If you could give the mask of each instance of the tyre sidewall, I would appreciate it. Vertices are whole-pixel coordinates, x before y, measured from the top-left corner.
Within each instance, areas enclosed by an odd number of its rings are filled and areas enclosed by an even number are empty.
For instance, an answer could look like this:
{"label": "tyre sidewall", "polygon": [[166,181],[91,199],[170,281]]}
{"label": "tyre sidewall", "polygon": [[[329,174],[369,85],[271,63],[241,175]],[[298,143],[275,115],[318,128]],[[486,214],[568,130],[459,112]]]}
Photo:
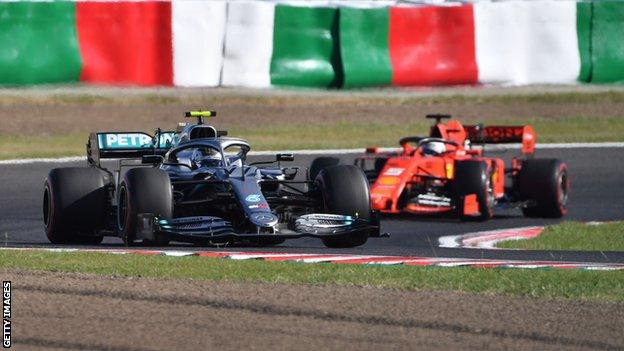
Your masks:
{"label": "tyre sidewall", "polygon": [[326,168],[336,166],[340,164],[340,159],[333,157],[324,156],[322,157],[318,157],[313,160],[310,165],[308,169],[308,179],[313,181],[317,178],[321,171]]}
{"label": "tyre sidewall", "polygon": [[[326,213],[342,215],[356,216],[360,219],[369,220],[371,215],[370,196],[368,182],[364,174],[360,168],[352,165],[339,165],[323,169],[316,178],[317,187],[321,193],[323,211]],[[329,247],[352,247],[362,245],[366,242],[370,233],[366,230],[359,232],[344,234],[339,236],[323,238],[324,244]]]}
{"label": "tyre sidewall", "polygon": [[[455,174],[453,182],[453,192],[458,204],[459,214],[462,219],[469,220],[485,220],[490,219],[493,215],[493,195],[490,191],[492,187],[491,172],[489,164],[483,161],[469,160],[467,161],[456,161],[455,166]],[[463,202],[465,195],[476,194],[480,214],[477,216],[465,216],[463,213]]]}
{"label": "tyre sidewall", "polygon": [[[523,209],[524,214],[531,217],[542,217],[557,218],[561,217],[567,213],[567,198],[569,195],[569,176],[566,164],[560,160],[556,159],[530,159],[523,162],[522,167],[517,176],[516,183],[516,188],[521,199],[525,201],[533,202],[533,204]],[[562,202],[562,181],[565,182],[564,186],[566,193]]]}
{"label": "tyre sidewall", "polygon": [[106,183],[106,175],[103,171],[93,168],[66,167],[54,169],[50,171],[44,183],[44,197],[43,201],[44,221],[44,227],[46,235],[51,242],[59,244],[68,243],[75,243],[96,244],[102,241],[102,236],[94,234],[97,230],[103,229],[106,217],[107,199],[108,199],[105,187]]}
{"label": "tyre sidewall", "polygon": [[[169,219],[173,217],[173,199],[170,179],[167,173],[157,168],[135,168],[127,171],[119,187],[118,191],[117,228],[119,235],[127,245],[133,245],[136,238],[137,230],[137,215],[143,213],[148,213],[156,215],[163,219]],[[124,221],[123,226],[121,221],[122,217],[121,201],[125,201],[126,207],[125,215],[123,214]]]}

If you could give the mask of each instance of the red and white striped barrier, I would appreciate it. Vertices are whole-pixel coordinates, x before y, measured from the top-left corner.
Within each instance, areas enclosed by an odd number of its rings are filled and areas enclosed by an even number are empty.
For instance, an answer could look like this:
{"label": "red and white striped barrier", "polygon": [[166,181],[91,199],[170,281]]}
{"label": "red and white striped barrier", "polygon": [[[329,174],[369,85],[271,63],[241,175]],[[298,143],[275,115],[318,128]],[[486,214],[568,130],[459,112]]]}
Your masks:
{"label": "red and white striped barrier", "polygon": [[100,249],[52,248],[48,249],[38,248],[2,248],[2,250],[14,250],[60,252],[91,252],[116,254],[154,255],[173,256],[177,257],[190,256],[217,258],[224,258],[236,260],[249,260],[253,259],[267,261],[282,261],[310,263],[354,264],[383,265],[431,266],[444,267],[467,267],[490,268],[543,268],[601,270],[624,270],[624,263],[565,262],[549,261],[532,261],[485,259],[448,258],[404,256],[357,255],[343,254],[321,254],[311,253],[307,254],[268,252],[207,251],[155,250],[117,249]]}

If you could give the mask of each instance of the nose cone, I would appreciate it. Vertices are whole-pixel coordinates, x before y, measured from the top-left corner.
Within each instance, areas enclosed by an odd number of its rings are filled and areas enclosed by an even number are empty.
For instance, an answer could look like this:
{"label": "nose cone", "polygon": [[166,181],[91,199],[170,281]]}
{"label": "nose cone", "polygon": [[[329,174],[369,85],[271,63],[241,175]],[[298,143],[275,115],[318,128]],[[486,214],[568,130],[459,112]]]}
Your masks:
{"label": "nose cone", "polygon": [[250,221],[255,225],[261,227],[272,227],[278,224],[278,219],[276,216],[269,212],[257,212],[250,215]]}

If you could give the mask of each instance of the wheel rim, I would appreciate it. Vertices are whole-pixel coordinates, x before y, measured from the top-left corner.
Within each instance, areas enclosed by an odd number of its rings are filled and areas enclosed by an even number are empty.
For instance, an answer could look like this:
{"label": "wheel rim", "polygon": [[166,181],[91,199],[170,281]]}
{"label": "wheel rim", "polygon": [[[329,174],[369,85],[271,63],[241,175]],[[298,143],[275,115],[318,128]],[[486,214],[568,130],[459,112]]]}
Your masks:
{"label": "wheel rim", "polygon": [[49,228],[50,221],[52,216],[52,207],[50,201],[51,200],[49,188],[48,189],[47,185],[44,191],[43,206],[43,215],[44,225],[46,229]]}
{"label": "wheel rim", "polygon": [[120,232],[123,232],[126,226],[128,208],[127,207],[127,192],[125,187],[121,187],[119,192],[118,207],[118,213],[117,218],[118,228]]}
{"label": "wheel rim", "polygon": [[487,179],[487,199],[488,211],[492,212],[490,211],[493,209],[494,203],[494,191],[490,176]]}
{"label": "wheel rim", "polygon": [[485,216],[489,217],[492,215],[494,203],[494,195],[493,184],[491,180],[491,175],[485,174],[486,188],[485,196],[486,196],[485,202],[487,207],[486,209],[487,213],[481,213],[481,216]]}
{"label": "wheel rim", "polygon": [[567,174],[566,172],[562,172],[559,176],[558,182],[559,187],[558,192],[558,200],[559,204],[563,209],[566,206],[568,197],[568,181]]}

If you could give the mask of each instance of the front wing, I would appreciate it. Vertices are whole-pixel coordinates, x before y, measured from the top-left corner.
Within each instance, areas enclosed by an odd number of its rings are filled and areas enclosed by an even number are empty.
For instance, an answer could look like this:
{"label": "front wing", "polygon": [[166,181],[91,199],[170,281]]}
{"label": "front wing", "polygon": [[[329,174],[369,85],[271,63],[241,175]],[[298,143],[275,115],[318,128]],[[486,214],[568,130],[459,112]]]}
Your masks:
{"label": "front wing", "polygon": [[307,237],[323,238],[328,237],[337,237],[363,231],[368,231],[370,237],[381,237],[379,221],[379,216],[374,212],[370,220],[359,219],[348,216],[325,214],[312,214],[299,217],[294,224],[294,228],[289,228],[285,226],[278,226],[277,230],[271,231],[258,229],[257,231],[244,233],[236,232],[229,222],[218,217],[202,216],[179,218],[171,220],[161,219],[152,214],[139,214],[139,227],[137,239],[143,239],[154,240],[155,235],[163,236],[170,240],[197,243],[201,243],[221,241],[240,241],[262,239],[289,239]]}

